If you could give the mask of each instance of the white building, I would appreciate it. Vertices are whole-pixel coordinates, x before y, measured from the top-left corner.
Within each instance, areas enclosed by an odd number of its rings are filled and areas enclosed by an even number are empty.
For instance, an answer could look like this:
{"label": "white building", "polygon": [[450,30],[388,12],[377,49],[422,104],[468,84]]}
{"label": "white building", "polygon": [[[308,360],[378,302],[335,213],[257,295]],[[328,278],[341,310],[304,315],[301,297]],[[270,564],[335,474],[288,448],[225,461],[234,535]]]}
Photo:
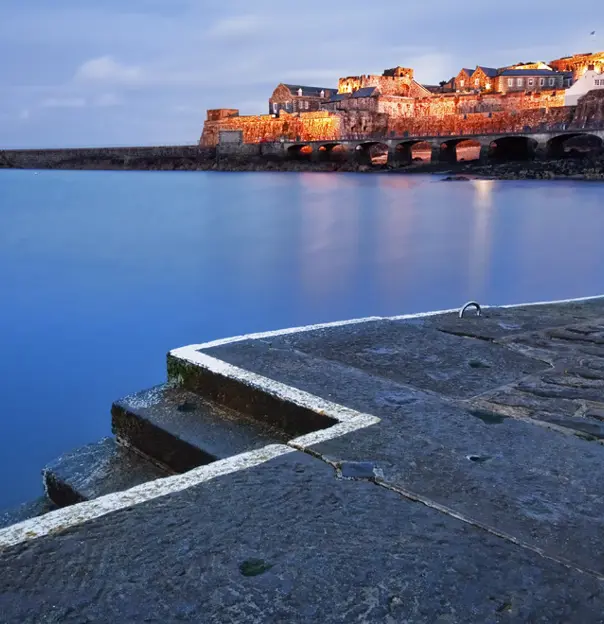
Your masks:
{"label": "white building", "polygon": [[591,91],[597,89],[604,89],[604,74],[593,70],[589,70],[569,88],[565,92],[565,106],[573,106],[577,105],[579,98]]}

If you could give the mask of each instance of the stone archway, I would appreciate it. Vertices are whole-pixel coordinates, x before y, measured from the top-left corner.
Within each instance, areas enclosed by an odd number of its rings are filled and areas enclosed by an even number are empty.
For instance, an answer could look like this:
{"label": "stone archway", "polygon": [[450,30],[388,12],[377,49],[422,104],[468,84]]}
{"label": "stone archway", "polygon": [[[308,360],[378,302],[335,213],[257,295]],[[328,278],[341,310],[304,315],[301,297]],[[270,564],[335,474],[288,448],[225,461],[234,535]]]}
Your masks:
{"label": "stone archway", "polygon": [[379,141],[367,141],[369,142],[360,143],[355,149],[356,160],[361,164],[376,166],[386,165],[388,160],[388,154],[389,150],[388,145]]}
{"label": "stone archway", "polygon": [[578,158],[600,154],[604,149],[604,141],[597,135],[586,133],[578,132],[576,133],[567,133],[556,136],[550,139],[546,145],[546,155],[550,158]]}
{"label": "stone archway", "polygon": [[536,140],[525,136],[507,136],[494,139],[491,144],[491,155],[494,160],[499,161],[513,161],[530,160],[535,157],[538,144]]}

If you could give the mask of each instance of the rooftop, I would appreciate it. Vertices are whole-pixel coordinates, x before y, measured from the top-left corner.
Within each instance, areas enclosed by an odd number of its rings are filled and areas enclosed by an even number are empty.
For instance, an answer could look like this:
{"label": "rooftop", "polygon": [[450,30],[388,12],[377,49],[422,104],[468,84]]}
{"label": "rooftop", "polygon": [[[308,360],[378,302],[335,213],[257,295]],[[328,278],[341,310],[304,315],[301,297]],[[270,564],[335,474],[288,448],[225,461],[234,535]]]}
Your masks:
{"label": "rooftop", "polygon": [[302,88],[302,95],[309,96],[320,97],[323,90],[325,93],[325,97],[328,97],[330,93],[337,93],[338,89],[336,88],[315,87],[311,86],[299,85],[285,84],[284,82],[284,86],[288,88],[292,95],[298,95],[298,91]]}
{"label": "rooftop", "polygon": [[566,72],[559,72],[543,69],[512,69],[503,71],[500,75],[505,76],[550,76],[548,77],[566,75]]}

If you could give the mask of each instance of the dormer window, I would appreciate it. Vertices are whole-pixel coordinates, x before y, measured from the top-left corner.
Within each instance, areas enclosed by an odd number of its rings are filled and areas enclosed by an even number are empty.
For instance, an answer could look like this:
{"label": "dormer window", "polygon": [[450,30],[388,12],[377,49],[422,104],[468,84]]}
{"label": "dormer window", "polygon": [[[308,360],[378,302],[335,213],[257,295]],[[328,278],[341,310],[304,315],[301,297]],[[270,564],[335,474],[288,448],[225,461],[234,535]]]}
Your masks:
{"label": "dormer window", "polygon": [[297,92],[298,96],[300,96],[300,98],[303,94],[302,88],[299,88]]}
{"label": "dormer window", "polygon": [[326,91],[322,90],[320,92],[320,97],[323,98],[325,97],[325,92]]}

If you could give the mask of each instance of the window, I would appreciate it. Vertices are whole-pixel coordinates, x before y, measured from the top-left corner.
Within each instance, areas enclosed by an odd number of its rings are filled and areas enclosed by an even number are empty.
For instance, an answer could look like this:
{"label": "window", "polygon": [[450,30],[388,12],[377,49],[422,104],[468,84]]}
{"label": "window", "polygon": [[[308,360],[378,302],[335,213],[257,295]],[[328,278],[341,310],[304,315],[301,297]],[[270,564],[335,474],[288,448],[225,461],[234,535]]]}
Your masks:
{"label": "window", "polygon": [[555,84],[555,78],[551,77],[549,79],[549,86],[554,86]]}
{"label": "window", "polygon": [[325,96],[325,91],[323,90],[321,90],[320,95],[321,98],[324,98]]}
{"label": "window", "polygon": [[514,86],[514,82],[513,78],[509,78],[508,81],[508,85],[509,87],[513,87]]}
{"label": "window", "polygon": [[475,86],[478,87],[480,86],[480,79],[478,78],[476,78],[474,82]]}
{"label": "window", "polygon": [[309,110],[309,102],[307,99],[304,103],[304,106],[305,110]]}
{"label": "window", "polygon": [[531,87],[534,85],[534,80],[533,78],[529,78],[528,81],[528,86]]}
{"label": "window", "polygon": [[517,79],[516,83],[518,87],[522,87],[523,85],[523,78],[517,78]]}
{"label": "window", "polygon": [[278,113],[278,105],[275,101],[272,106],[273,106],[273,113],[276,114]]}
{"label": "window", "polygon": [[465,84],[465,80],[463,79],[461,79],[459,84],[461,85],[459,86],[463,88]]}
{"label": "window", "polygon": [[491,88],[491,83],[489,82],[487,82],[485,86],[486,90],[490,90]]}
{"label": "window", "polygon": [[540,86],[544,86],[545,84],[545,77],[544,79],[543,77],[539,79],[539,84]]}
{"label": "window", "polygon": [[303,94],[302,88],[299,88],[297,92],[298,96],[300,96],[300,98]]}

